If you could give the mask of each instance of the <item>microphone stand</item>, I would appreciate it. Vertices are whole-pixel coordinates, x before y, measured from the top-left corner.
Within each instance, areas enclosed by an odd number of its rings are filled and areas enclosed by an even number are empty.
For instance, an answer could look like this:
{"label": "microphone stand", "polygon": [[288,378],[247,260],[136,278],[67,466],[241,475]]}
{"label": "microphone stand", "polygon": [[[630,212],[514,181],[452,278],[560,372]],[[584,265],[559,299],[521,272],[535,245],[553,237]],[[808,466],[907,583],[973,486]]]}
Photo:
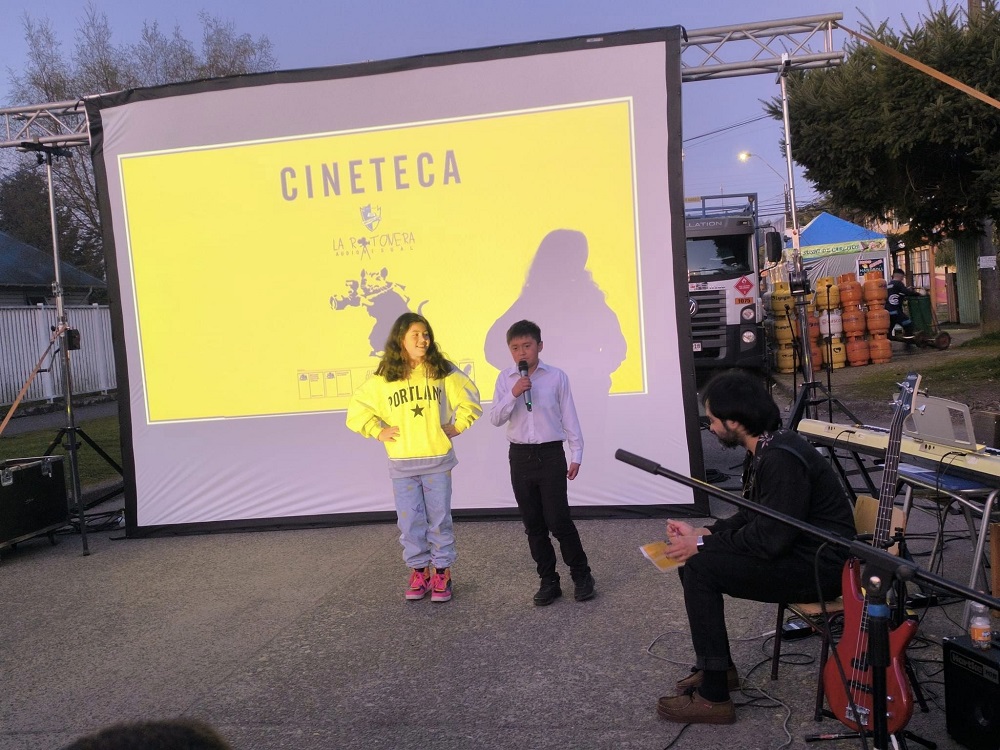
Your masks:
{"label": "microphone stand", "polygon": [[1000,600],[923,570],[915,562],[898,557],[862,541],[851,540],[751,501],[702,481],[667,469],[648,459],[618,448],[614,458],[635,467],[666,478],[782,523],[834,546],[846,549],[850,555],[864,561],[863,577],[867,580],[867,589],[870,593],[869,602],[870,624],[868,645],[870,662],[873,666],[872,675],[872,703],[874,748],[888,750],[889,744],[886,709],[886,685],[885,670],[888,665],[889,645],[888,608],[885,603],[885,595],[895,578],[903,581],[916,580],[963,598],[979,602],[993,609],[1000,609]]}
{"label": "microphone stand", "polygon": [[[802,346],[802,357],[803,385],[793,405],[788,422],[789,429],[796,430],[801,419],[813,413],[812,408],[824,401],[828,402],[830,418],[832,422],[833,407],[835,403],[854,424],[861,423],[843,403],[833,397],[830,389],[825,388],[820,381],[815,381],[810,349],[807,343]],[[801,335],[805,338],[808,329],[807,298],[810,293],[810,282],[802,263],[801,255],[796,248],[789,266],[789,284],[797,309]],[[832,361],[832,338],[828,335],[829,357]],[[826,398],[816,398],[817,391],[826,392]],[[828,315],[828,333],[829,335],[829,313]],[[827,293],[829,297],[829,287]]]}

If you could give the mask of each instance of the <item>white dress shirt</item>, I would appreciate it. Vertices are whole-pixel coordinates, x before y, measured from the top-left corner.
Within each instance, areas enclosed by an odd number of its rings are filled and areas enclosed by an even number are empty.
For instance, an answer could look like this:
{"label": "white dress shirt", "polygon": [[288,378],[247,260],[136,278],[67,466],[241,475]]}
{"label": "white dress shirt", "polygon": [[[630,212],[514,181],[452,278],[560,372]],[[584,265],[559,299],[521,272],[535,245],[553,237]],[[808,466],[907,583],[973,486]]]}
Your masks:
{"label": "white dress shirt", "polygon": [[506,425],[506,437],[511,443],[524,444],[536,444],[559,441],[568,443],[570,454],[570,463],[582,464],[583,444],[582,433],[574,402],[568,377],[562,370],[539,361],[537,367],[530,376],[532,384],[531,395],[532,411],[527,411],[523,395],[515,399],[511,390],[521,376],[516,366],[500,371],[495,385],[493,405],[490,411],[490,421],[495,426]]}

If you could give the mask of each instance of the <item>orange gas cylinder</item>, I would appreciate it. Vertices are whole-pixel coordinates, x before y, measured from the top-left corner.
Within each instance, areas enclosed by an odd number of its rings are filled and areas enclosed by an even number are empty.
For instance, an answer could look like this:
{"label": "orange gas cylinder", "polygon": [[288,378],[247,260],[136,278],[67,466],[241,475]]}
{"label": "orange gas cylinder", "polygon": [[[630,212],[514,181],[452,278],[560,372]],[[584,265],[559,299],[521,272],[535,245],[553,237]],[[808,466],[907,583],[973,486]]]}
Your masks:
{"label": "orange gas cylinder", "polygon": [[866,330],[866,317],[859,305],[845,305],[842,312],[842,321],[844,334],[849,337],[863,336]]}
{"label": "orange gas cylinder", "polygon": [[819,278],[815,285],[815,305],[818,310],[835,309],[840,307],[840,292],[838,287],[835,282],[833,277],[829,276]]}
{"label": "orange gas cylinder", "polygon": [[834,369],[839,369],[845,367],[846,363],[846,348],[843,341],[838,335],[829,339],[823,341],[820,346],[822,353],[824,365],[830,366]]}
{"label": "orange gas cylinder", "polygon": [[814,368],[818,366],[822,361],[822,348],[819,340],[815,339],[810,341],[810,351],[811,363]]}
{"label": "orange gas cylinder", "polygon": [[862,284],[856,280],[854,273],[841,274],[838,278],[838,285],[840,293],[841,304],[843,308],[853,305],[859,305],[864,301]]}
{"label": "orange gas cylinder", "polygon": [[847,339],[846,350],[848,363],[853,367],[867,365],[869,361],[870,355],[869,343],[864,336],[857,336]]}
{"label": "orange gas cylinder", "polygon": [[777,347],[775,354],[775,360],[776,368],[779,373],[790,373],[794,372],[796,363],[795,348],[792,344],[782,344]]}
{"label": "orange gas cylinder", "polygon": [[889,326],[889,314],[882,305],[871,305],[868,310],[866,316],[867,330],[872,334],[887,334]]}
{"label": "orange gas cylinder", "polygon": [[865,280],[863,286],[864,301],[870,305],[873,303],[884,304],[887,296],[887,285],[885,280],[881,271],[871,271],[865,276]]}
{"label": "orange gas cylinder", "polygon": [[815,342],[821,335],[820,324],[819,319],[815,313],[807,313],[808,331],[808,337],[811,342]]}
{"label": "orange gas cylinder", "polygon": [[869,350],[871,362],[877,364],[886,363],[891,361],[892,354],[891,343],[886,337],[884,333],[873,335],[869,342]]}

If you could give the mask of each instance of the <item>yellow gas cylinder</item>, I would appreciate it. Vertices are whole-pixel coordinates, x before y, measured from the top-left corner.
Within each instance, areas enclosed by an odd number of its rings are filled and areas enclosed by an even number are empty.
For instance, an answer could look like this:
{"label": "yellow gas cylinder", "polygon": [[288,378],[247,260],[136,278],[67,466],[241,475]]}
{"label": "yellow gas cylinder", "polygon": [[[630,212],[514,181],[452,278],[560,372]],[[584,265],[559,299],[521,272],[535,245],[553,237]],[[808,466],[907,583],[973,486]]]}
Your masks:
{"label": "yellow gas cylinder", "polygon": [[845,367],[846,363],[846,348],[841,336],[836,336],[825,340],[821,343],[820,348],[822,353],[824,365],[830,366],[834,369],[839,369]]}
{"label": "yellow gas cylinder", "polygon": [[775,351],[775,362],[776,368],[779,373],[790,373],[794,372],[796,363],[795,348],[792,344],[780,344]]}
{"label": "yellow gas cylinder", "polygon": [[774,339],[780,344],[790,344],[798,334],[798,324],[795,319],[783,316],[775,319],[774,324]]}
{"label": "yellow gas cylinder", "polygon": [[815,305],[818,310],[835,309],[840,307],[840,294],[839,289],[832,276],[818,278],[815,287]]}
{"label": "yellow gas cylinder", "polygon": [[771,293],[771,306],[777,315],[784,315],[786,307],[793,308],[792,297],[789,284],[786,282],[775,282],[774,287]]}

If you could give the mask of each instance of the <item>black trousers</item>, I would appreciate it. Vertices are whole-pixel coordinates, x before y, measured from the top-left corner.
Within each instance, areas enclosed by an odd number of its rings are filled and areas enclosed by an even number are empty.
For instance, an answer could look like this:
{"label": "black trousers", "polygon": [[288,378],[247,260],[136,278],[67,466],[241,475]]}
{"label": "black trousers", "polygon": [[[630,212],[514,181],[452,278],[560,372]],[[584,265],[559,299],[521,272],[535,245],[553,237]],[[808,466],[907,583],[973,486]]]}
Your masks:
{"label": "black trousers", "polygon": [[[696,661],[695,666],[700,669],[725,671],[731,660],[725,617],[723,595],[749,600],[774,603],[818,600],[815,582],[813,562],[809,554],[795,554],[769,560],[724,551],[704,549],[687,560],[679,572],[684,590],[685,604]],[[841,594],[842,557],[824,554],[820,568],[822,600],[829,600]]]}
{"label": "black trousers", "polygon": [[540,444],[510,444],[509,456],[512,487],[538,574],[544,580],[557,579],[555,551],[549,533],[558,540],[563,561],[569,567],[573,581],[581,581],[591,572],[577,529],[571,518],[567,494],[567,465],[562,442],[551,442]]}

